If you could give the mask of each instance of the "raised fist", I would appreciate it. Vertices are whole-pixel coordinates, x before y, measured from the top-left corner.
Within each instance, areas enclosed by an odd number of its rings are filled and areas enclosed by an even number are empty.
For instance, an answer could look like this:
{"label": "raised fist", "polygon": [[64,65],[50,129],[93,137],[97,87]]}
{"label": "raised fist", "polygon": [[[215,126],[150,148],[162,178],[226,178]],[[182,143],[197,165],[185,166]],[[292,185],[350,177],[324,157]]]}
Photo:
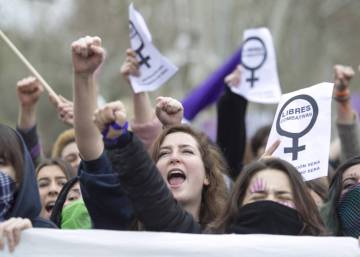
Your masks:
{"label": "raised fist", "polygon": [[105,51],[101,45],[101,39],[98,37],[93,37],[87,36],[74,41],[71,46],[72,48],[72,57],[74,72],[80,75],[85,75],[83,76],[91,75],[98,69],[103,61],[105,55]]}
{"label": "raised fist", "polygon": [[40,97],[44,90],[44,89],[41,83],[34,77],[30,76],[30,77],[25,78],[17,82],[16,90],[17,92],[17,96],[19,100],[19,102],[22,108],[30,108],[35,107]]}
{"label": "raised fist", "polygon": [[108,139],[118,138],[122,133],[122,129],[115,129],[110,125],[115,123],[122,127],[126,125],[127,119],[127,115],[125,107],[121,101],[115,101],[106,104],[102,107],[97,109],[94,114],[93,119],[96,126],[102,134],[108,128],[108,132],[104,135],[102,135]]}
{"label": "raised fist", "polygon": [[183,117],[183,107],[181,103],[175,99],[170,97],[158,97],[156,100],[156,109],[155,111],[157,116],[160,121],[164,126],[168,126],[181,124],[181,121]]}

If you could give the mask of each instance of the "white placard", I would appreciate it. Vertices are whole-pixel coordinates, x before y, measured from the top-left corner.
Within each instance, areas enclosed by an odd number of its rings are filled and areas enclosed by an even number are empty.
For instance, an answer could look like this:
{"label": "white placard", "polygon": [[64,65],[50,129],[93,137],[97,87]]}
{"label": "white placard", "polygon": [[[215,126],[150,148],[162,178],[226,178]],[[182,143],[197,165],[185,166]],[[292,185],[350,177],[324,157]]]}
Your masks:
{"label": "white placard", "polygon": [[248,29],[244,32],[241,57],[242,70],[241,71],[241,83],[239,87],[231,87],[231,90],[235,93],[243,96],[250,101],[267,104],[278,103],[281,95],[281,91],[276,64],[276,57],[271,34],[267,28]]}
{"label": "white placard", "polygon": [[333,84],[324,82],[316,85],[283,95],[279,103],[271,130],[266,149],[279,138],[281,143],[272,156],[286,160],[293,164],[299,171],[305,180],[309,180],[328,175],[328,164],[331,130],[331,102],[332,98]]}
{"label": "white placard", "polygon": [[1,257],[61,257],[65,256],[80,257],[96,257],[103,256],[110,257],[127,256],[135,257],[152,256],[160,257],[164,256],[181,257],[206,257],[219,256],[236,257],[240,256],[253,257],[275,256],[280,257],[349,257],[359,257],[360,251],[357,239],[346,237],[321,237],[299,236],[255,235],[211,235],[207,234],[201,235],[194,234],[137,232],[127,232],[100,230],[68,230],[46,229],[28,229],[22,233],[21,240],[14,253],[9,254],[7,250],[0,252]]}
{"label": "white placard", "polygon": [[141,14],[130,4],[129,9],[129,19],[130,39],[131,47],[136,53],[139,64],[140,77],[130,76],[130,81],[134,92],[136,93],[148,91],[154,91],[171,78],[178,70],[176,66],[172,64],[156,49],[152,43],[151,35]]}

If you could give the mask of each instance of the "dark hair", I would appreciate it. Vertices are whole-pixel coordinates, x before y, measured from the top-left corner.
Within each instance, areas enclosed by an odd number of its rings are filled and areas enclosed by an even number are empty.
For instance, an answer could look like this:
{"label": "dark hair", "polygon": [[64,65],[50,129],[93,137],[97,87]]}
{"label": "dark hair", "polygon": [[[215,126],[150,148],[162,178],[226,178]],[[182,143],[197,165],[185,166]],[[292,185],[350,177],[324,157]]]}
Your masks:
{"label": "dark hair", "polygon": [[5,125],[0,124],[0,157],[6,162],[3,164],[13,166],[15,173],[15,179],[18,186],[22,181],[24,173],[23,169],[24,167],[24,153],[23,144],[20,137],[15,131],[15,130]]}
{"label": "dark hair", "polygon": [[251,151],[254,157],[256,157],[258,151],[261,147],[266,145],[269,134],[271,129],[271,125],[266,125],[264,126],[259,128],[255,133],[250,142],[251,146]]}
{"label": "dark hair", "polygon": [[292,188],[295,207],[304,222],[304,226],[301,233],[315,235],[323,234],[325,230],[323,225],[316,205],[310,194],[307,190],[306,186],[301,176],[294,166],[287,162],[277,158],[271,158],[267,159],[262,159],[254,162],[246,166],[236,181],[233,187],[233,190],[221,217],[213,224],[208,228],[216,232],[224,232],[235,220],[242,205],[248,187],[251,179],[257,172],[268,169],[275,169],[284,172],[288,177]]}
{"label": "dark hair", "polygon": [[227,189],[225,184],[223,175],[227,173],[227,165],[218,147],[213,143],[209,139],[204,133],[195,130],[187,125],[177,125],[166,129],[163,131],[154,143],[151,150],[152,158],[155,163],[158,161],[160,148],[167,135],[179,132],[188,134],[195,139],[204,164],[206,175],[209,180],[209,185],[203,187],[201,204],[199,218],[199,222],[203,228],[204,227],[215,219],[219,215],[225,204],[227,196]]}
{"label": "dark hair", "polygon": [[37,177],[39,173],[42,168],[53,165],[57,166],[61,169],[65,176],[68,181],[72,176],[71,175],[72,169],[70,165],[66,162],[63,160],[59,158],[49,158],[51,159],[46,159],[44,160],[40,163],[39,164],[36,169],[36,175]]}
{"label": "dark hair", "polygon": [[343,235],[341,226],[339,218],[336,207],[337,203],[340,199],[342,188],[342,177],[345,171],[351,167],[355,165],[360,164],[360,157],[355,157],[350,159],[349,159],[339,166],[336,171],[334,175],[330,184],[330,187],[328,192],[327,199],[321,210],[321,214],[325,223],[326,227],[336,235]]}
{"label": "dark hair", "polygon": [[328,191],[328,186],[326,182],[321,179],[325,178],[327,181],[327,177],[325,177],[321,178],[315,179],[308,181],[305,182],[307,187],[315,192],[321,198],[323,202],[325,202],[327,193]]}
{"label": "dark hair", "polygon": [[61,226],[61,215],[64,204],[66,202],[67,196],[72,187],[78,182],[79,182],[79,177],[74,177],[65,183],[65,184],[62,188],[56,201],[50,217],[50,220],[56,224],[59,229]]}

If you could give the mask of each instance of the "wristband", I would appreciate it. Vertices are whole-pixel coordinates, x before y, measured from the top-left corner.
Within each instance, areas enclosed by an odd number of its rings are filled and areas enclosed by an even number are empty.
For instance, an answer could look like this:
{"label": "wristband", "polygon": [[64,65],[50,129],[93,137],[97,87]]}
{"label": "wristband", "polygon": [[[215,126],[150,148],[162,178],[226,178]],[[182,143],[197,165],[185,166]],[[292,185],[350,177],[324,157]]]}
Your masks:
{"label": "wristband", "polygon": [[[127,134],[128,132],[128,122],[127,120],[123,126],[122,126],[114,121],[113,122],[107,125],[106,127],[102,132],[103,139],[106,144],[114,145],[118,143],[121,136]],[[113,130],[120,131],[121,131],[121,133],[118,137],[112,138],[108,138],[108,133],[110,129],[110,126]]]}
{"label": "wristband", "polygon": [[345,102],[349,100],[350,96],[350,91],[347,85],[345,85],[344,81],[340,80],[338,85],[336,82],[335,84],[335,91],[334,96],[333,98],[338,102]]}

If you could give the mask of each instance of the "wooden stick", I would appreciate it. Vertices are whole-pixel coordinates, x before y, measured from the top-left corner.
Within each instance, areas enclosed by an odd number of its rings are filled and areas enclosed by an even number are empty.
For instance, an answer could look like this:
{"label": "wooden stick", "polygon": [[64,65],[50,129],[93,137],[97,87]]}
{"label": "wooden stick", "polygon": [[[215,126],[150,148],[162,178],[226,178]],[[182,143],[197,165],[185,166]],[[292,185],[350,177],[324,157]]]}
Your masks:
{"label": "wooden stick", "polygon": [[30,71],[44,86],[47,91],[48,91],[49,95],[52,95],[56,100],[56,102],[60,103],[60,100],[58,96],[55,92],[43,78],[37,71],[15,46],[4,33],[0,30],[0,35],[2,38],[13,51],[20,59],[26,66]]}

